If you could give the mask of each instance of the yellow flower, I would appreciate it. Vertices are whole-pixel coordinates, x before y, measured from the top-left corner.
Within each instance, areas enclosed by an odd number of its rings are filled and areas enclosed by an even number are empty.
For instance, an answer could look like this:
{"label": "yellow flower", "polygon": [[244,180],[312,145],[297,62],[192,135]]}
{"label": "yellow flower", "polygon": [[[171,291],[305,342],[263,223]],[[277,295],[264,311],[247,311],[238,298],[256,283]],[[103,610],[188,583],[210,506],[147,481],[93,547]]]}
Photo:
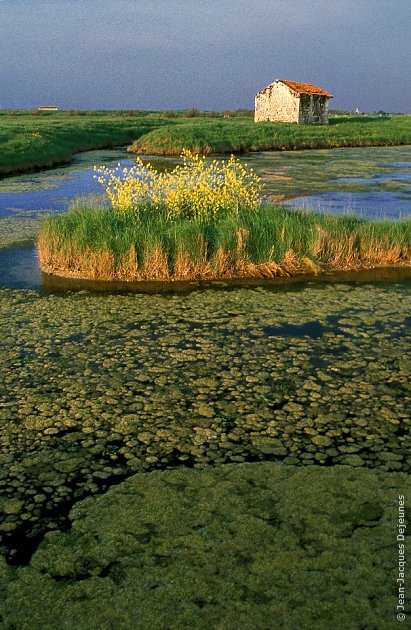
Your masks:
{"label": "yellow flower", "polygon": [[147,212],[163,212],[167,218],[181,216],[196,220],[201,220],[222,215],[237,213],[244,208],[255,210],[259,207],[260,201],[261,185],[258,177],[251,169],[247,170],[232,154],[228,162],[215,160],[207,163],[205,158],[184,149],[181,155],[182,164],[177,165],[172,172],[160,173],[149,163],[144,165],[140,158],[136,158],[136,166],[129,169],[125,168],[119,176],[119,168],[109,169],[103,166],[93,168],[101,176],[95,176],[99,182],[104,185],[112,205],[116,210],[124,212],[131,211],[138,213]]}

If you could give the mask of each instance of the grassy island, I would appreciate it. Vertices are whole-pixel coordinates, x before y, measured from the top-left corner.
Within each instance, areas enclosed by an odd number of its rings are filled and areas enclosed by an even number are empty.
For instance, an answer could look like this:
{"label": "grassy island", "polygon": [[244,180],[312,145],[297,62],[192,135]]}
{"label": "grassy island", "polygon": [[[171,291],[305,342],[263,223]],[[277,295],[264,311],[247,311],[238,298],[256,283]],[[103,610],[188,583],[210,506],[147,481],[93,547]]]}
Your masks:
{"label": "grassy island", "polygon": [[232,156],[229,161],[208,161],[185,150],[182,156],[183,162],[171,172],[159,173],[150,165],[138,160],[135,168],[121,171],[99,168],[99,180],[106,188],[112,206],[96,208],[78,207],[61,216],[43,219],[38,240],[40,264],[43,271],[63,276],[107,280],[182,280],[245,277],[268,277],[306,273],[319,273],[325,270],[344,270],[379,265],[409,264],[411,248],[411,220],[371,222],[348,215],[341,217],[323,215],[305,211],[290,210],[260,203],[260,182],[255,173],[245,168]]}
{"label": "grassy island", "polygon": [[411,144],[411,116],[402,116],[390,116],[330,117],[330,125],[299,125],[294,123],[264,122],[255,123],[251,118],[204,119],[198,118],[155,129],[137,139],[129,150],[137,154],[179,155],[184,147],[201,154],[236,153],[267,150],[288,150],[325,149],[345,147],[388,146]]}

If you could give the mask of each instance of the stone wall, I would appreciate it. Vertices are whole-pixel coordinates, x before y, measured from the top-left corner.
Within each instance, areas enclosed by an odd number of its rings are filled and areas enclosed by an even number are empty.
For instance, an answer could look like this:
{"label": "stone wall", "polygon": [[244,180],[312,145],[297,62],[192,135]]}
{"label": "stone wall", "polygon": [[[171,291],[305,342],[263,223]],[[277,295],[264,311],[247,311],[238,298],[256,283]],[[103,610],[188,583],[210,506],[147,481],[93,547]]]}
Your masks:
{"label": "stone wall", "polygon": [[258,93],[255,99],[255,122],[264,121],[299,122],[299,105],[300,99],[298,95],[293,95],[289,88],[282,83],[274,82]]}
{"label": "stone wall", "polygon": [[313,123],[328,124],[328,101],[327,97],[318,95],[302,94],[300,97],[299,123]]}

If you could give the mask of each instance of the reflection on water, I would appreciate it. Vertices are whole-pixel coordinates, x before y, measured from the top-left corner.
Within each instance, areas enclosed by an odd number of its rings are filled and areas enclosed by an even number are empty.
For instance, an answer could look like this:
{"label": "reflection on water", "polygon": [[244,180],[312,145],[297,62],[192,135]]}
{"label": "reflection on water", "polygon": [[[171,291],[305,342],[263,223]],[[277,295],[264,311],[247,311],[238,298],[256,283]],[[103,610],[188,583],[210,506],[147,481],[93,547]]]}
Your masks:
{"label": "reflection on water", "polygon": [[375,192],[340,192],[335,191],[323,193],[318,195],[311,195],[285,200],[283,204],[326,214],[344,215],[349,214],[365,218],[382,219],[395,219],[408,217],[411,213],[411,197],[408,193],[397,194],[385,191]]}
{"label": "reflection on water", "polygon": [[[141,281],[137,282],[84,280],[73,278],[65,278],[40,272],[36,250],[32,247],[20,247],[0,251],[0,288],[39,290],[46,293],[57,293],[61,294],[77,292],[116,294],[186,294],[196,290],[219,289],[230,290],[238,288],[252,288],[261,287],[265,289],[278,291],[302,288],[309,286],[317,286],[322,283],[359,283],[397,282],[402,283],[411,281],[411,268],[380,268],[357,271],[344,271],[321,275],[316,277],[310,276],[282,277],[262,279],[258,278],[242,278],[222,280],[168,281]],[[267,335],[276,334],[275,330],[266,330]],[[307,334],[313,334],[309,330]]]}
{"label": "reflection on water", "polygon": [[37,256],[37,251],[33,248],[22,248],[13,248],[0,251],[0,287],[19,289],[33,289],[38,290],[42,288],[41,273],[39,267]]}

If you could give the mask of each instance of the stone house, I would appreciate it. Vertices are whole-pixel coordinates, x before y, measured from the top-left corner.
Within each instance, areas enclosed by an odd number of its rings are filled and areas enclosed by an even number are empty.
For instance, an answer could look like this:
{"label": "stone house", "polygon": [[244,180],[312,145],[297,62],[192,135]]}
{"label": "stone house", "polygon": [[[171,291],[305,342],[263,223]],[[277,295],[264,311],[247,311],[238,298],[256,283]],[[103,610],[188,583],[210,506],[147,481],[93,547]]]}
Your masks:
{"label": "stone house", "polygon": [[272,121],[306,123],[328,123],[328,100],[333,96],[317,86],[305,83],[282,80],[277,80],[258,92],[255,98],[255,122],[262,121]]}

